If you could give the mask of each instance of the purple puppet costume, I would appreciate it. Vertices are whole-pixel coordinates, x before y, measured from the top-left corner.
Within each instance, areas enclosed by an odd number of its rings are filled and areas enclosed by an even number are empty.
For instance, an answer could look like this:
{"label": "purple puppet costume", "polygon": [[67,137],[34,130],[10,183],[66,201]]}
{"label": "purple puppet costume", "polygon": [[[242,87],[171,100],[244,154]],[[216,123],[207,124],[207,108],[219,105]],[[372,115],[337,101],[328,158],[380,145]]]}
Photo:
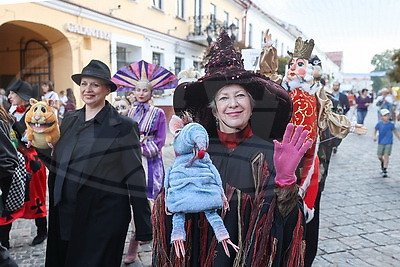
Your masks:
{"label": "purple puppet costume", "polygon": [[163,184],[164,170],[161,150],[165,143],[166,135],[166,118],[163,110],[153,106],[149,103],[151,99],[151,94],[153,90],[161,90],[175,88],[177,84],[176,76],[164,68],[154,64],[150,64],[142,60],[122,68],[113,76],[112,81],[118,85],[117,91],[136,91],[142,87],[147,88],[151,91],[148,99],[141,99],[137,97],[137,101],[133,105],[127,116],[139,123],[140,138],[142,153],[142,160],[147,176],[148,198],[155,199],[160,191]]}

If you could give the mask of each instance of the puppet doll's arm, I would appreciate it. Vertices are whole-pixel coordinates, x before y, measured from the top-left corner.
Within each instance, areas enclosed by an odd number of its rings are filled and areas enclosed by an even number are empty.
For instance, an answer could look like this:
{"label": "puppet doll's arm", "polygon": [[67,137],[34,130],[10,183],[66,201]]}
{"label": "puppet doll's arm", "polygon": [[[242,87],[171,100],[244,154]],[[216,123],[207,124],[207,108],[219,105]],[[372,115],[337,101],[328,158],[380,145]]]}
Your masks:
{"label": "puppet doll's arm", "polygon": [[225,210],[229,210],[229,203],[224,192],[224,189],[223,189],[221,177],[218,170],[216,168],[212,163],[210,163],[210,167],[211,171],[214,175],[215,180],[221,191],[221,196],[223,201],[224,209]]}
{"label": "puppet doll's arm", "polygon": [[168,210],[166,200],[167,200],[169,184],[169,179],[170,173],[172,169],[172,166],[171,166],[166,170],[165,174],[164,183],[164,188],[165,198],[164,196],[165,204],[165,211],[167,215],[171,215],[170,211],[169,213]]}

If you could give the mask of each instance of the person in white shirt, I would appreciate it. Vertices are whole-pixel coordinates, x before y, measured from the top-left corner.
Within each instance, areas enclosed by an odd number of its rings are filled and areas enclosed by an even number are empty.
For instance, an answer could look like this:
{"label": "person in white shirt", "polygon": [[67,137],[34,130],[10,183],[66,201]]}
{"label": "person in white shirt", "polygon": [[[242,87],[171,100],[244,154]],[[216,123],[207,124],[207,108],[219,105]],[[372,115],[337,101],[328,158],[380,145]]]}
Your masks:
{"label": "person in white shirt", "polygon": [[52,82],[50,81],[44,81],[46,82],[41,82],[41,88],[44,94],[42,97],[42,100],[45,101],[50,100],[48,99],[55,101],[54,105],[52,106],[55,114],[58,118],[58,111],[60,107],[59,102],[59,98],[58,94],[54,91],[54,86]]}

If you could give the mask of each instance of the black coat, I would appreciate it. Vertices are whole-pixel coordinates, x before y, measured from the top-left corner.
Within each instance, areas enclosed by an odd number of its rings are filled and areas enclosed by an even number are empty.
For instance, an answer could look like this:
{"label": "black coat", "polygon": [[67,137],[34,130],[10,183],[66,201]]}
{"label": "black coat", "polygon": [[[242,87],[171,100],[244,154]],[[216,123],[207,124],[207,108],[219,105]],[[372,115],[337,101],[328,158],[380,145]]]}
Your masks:
{"label": "black coat", "polygon": [[4,209],[3,203],[5,202],[11,183],[14,172],[18,164],[17,152],[10,139],[10,129],[8,125],[0,118],[0,179],[0,188],[2,192],[1,196],[0,207],[0,212]]}
{"label": "black coat", "polygon": [[146,194],[146,188],[144,172],[141,162],[141,155],[137,123],[130,119],[119,115],[116,110],[107,103],[105,108],[109,108],[101,126],[101,131],[89,153],[85,165],[76,196],[76,206],[75,215],[72,220],[72,228],[69,242],[62,241],[60,237],[59,220],[59,206],[54,200],[60,197],[58,193],[61,180],[65,178],[73,150],[76,136],[74,129],[78,126],[78,118],[83,109],[67,113],[60,128],[61,136],[54,151],[49,179],[49,235],[46,254],[46,266],[120,266],[126,236],[131,216],[130,203],[132,207],[136,226],[136,239],[140,241],[148,241],[152,239],[152,232],[150,218],[150,210]]}
{"label": "black coat", "polygon": [[11,178],[18,163],[17,152],[10,139],[10,130],[6,123],[0,118],[0,177],[5,178]]}

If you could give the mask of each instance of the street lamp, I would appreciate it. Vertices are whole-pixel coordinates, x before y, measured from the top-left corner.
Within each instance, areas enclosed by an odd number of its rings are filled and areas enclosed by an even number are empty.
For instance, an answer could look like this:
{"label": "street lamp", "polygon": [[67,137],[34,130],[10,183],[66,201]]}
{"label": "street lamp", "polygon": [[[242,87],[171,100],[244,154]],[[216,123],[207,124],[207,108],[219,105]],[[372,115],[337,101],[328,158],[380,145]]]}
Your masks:
{"label": "street lamp", "polygon": [[238,31],[238,26],[237,26],[233,23],[228,27],[230,34],[230,38],[231,36],[232,43],[234,43],[236,39],[237,29]]}
{"label": "street lamp", "polygon": [[207,37],[208,47],[209,45],[210,47],[212,40],[213,29],[211,25],[209,24],[206,28]]}

